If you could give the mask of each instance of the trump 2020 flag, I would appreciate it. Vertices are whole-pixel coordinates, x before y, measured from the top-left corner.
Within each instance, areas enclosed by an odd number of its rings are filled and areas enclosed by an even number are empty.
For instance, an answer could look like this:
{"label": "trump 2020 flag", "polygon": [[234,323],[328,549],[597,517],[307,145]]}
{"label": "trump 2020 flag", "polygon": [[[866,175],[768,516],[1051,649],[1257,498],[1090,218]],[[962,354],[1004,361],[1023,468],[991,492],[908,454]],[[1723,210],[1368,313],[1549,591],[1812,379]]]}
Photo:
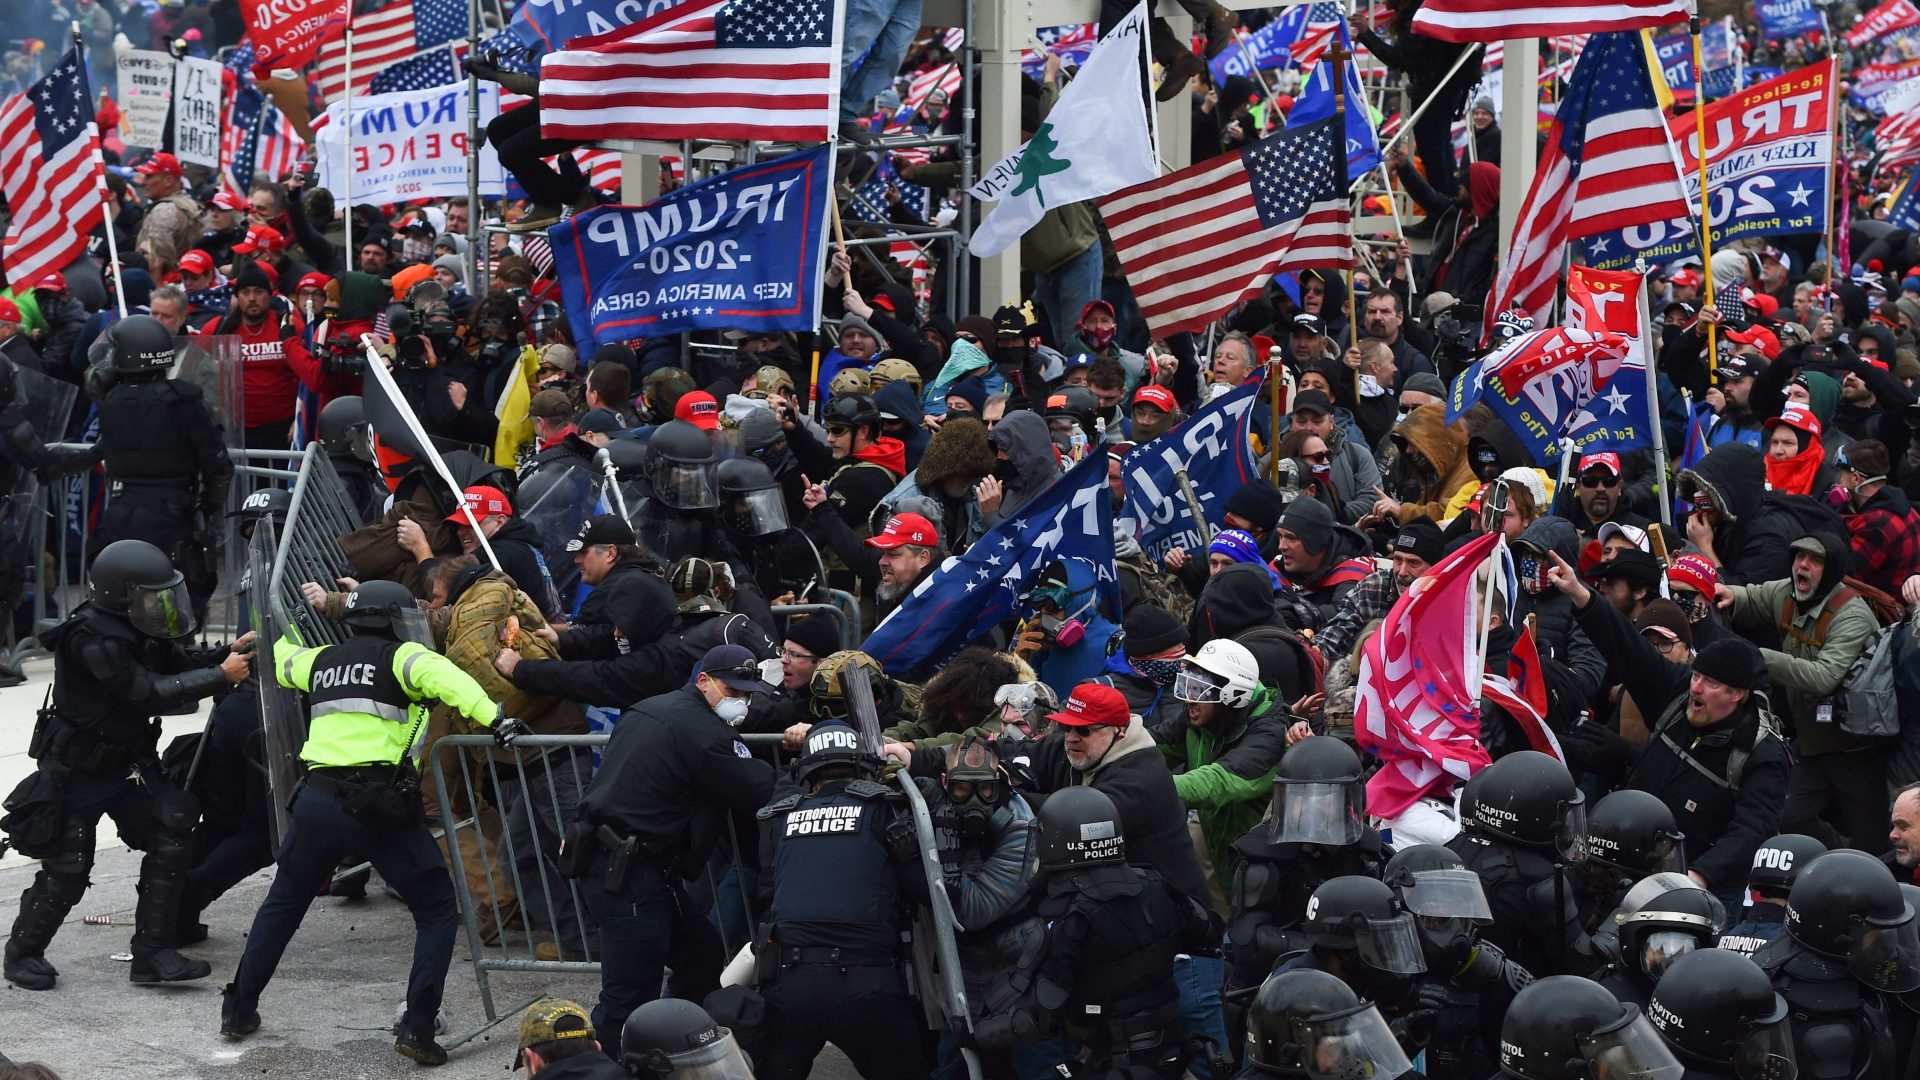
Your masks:
{"label": "trump 2020 flag", "polygon": [[1570,267],[1567,286],[1569,323],[1578,328],[1619,334],[1627,341],[1627,353],[1603,388],[1576,413],[1565,437],[1572,442],[1575,455],[1605,451],[1626,451],[1652,445],[1652,423],[1645,308],[1641,302],[1643,278],[1640,274],[1621,271],[1608,272],[1582,266]]}
{"label": "trump 2020 flag", "polygon": [[1101,607],[1117,613],[1120,601],[1115,566],[1112,501],[1105,455],[1093,455],[1077,464],[1042,494],[981,537],[961,556],[947,558],[941,567],[923,581],[868,637],[860,648],[896,677],[938,665],[978,636],[1019,611],[1022,597],[1052,562],[1067,559],[1085,559],[1094,565]]}
{"label": "trump 2020 flag", "polygon": [[1259,378],[1214,399],[1172,429],[1128,454],[1121,465],[1127,498],[1122,524],[1131,519],[1141,548],[1156,565],[1172,547],[1203,551],[1210,535],[1195,520],[1175,474],[1184,472],[1210,525],[1221,525],[1228,496],[1258,475],[1248,432],[1250,418],[1264,380]]}
{"label": "trump 2020 flag", "polygon": [[817,324],[832,169],[830,147],[824,146],[733,170],[673,192],[643,206],[602,206],[563,221],[548,231],[557,274],[576,341],[603,344],[702,329],[809,330]]}
{"label": "trump 2020 flag", "polygon": [[1147,28],[1146,7],[1143,2],[1102,39],[1076,77],[1060,93],[1056,102],[1029,141],[995,165],[969,192],[975,199],[998,204],[974,232],[969,244],[973,255],[987,259],[1009,248],[1052,208],[1100,197],[1158,177],[1157,159],[1147,119],[1142,78]]}
{"label": "trump 2020 flag", "polygon": [[[1370,118],[1366,97],[1362,91],[1355,64],[1349,59],[1336,66],[1345,76],[1345,152],[1348,182],[1355,181],[1380,165],[1378,137]],[[1326,55],[1308,72],[1296,103],[1286,120],[1289,126],[1302,126],[1334,115],[1336,102],[1332,81],[1336,67]],[[1342,24],[1337,29],[1340,46],[1351,54],[1352,46],[1348,40],[1346,27]]]}
{"label": "trump 2020 flag", "polygon": [[1455,380],[1449,398],[1447,421],[1451,423],[1475,401],[1483,401],[1508,424],[1528,449],[1535,463],[1544,463],[1557,453],[1558,442],[1586,420],[1587,406],[1605,390],[1628,356],[1629,344],[1625,336],[1610,331],[1557,327],[1520,335],[1472,365]]}

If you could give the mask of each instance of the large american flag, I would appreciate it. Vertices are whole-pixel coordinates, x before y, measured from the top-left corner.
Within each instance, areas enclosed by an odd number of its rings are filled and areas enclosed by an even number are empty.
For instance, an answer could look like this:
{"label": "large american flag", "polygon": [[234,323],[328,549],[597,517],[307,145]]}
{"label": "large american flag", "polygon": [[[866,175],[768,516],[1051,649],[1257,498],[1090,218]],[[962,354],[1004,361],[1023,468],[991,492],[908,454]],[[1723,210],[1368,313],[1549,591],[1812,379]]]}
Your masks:
{"label": "large american flag", "polygon": [[1278,272],[1346,266],[1353,258],[1351,219],[1335,117],[1278,132],[1255,144],[1099,200],[1099,207],[1146,321],[1157,335],[1199,328],[1243,298],[1259,291]]}
{"label": "large american flag", "polygon": [[821,141],[828,138],[838,123],[839,52],[835,0],[690,0],[622,29],[573,41],[568,49],[544,56],[541,66],[542,133],[548,137],[599,141],[604,139]]}
{"label": "large american flag", "polygon": [[460,82],[464,74],[459,62],[466,49],[465,42],[438,47],[420,55],[390,65],[371,80],[369,93],[380,94],[422,90]]}
{"label": "large american flag", "polygon": [[222,187],[244,199],[255,180],[276,181],[291,172],[307,147],[279,110],[257,89],[249,84],[237,87],[230,103],[227,120],[223,128],[221,158],[228,164],[220,173]]}
{"label": "large american flag", "polygon": [[1690,6],[1687,0],[1536,0],[1530,3],[1516,3],[1511,0],[1427,0],[1413,17],[1412,28],[1415,32],[1451,42],[1492,42],[1506,39],[1552,37],[1573,29],[1585,33],[1638,30],[1687,20]]}
{"label": "large american flag", "polygon": [[77,47],[69,50],[46,76],[0,103],[0,189],[12,213],[0,252],[7,279],[19,286],[67,265],[87,248],[87,234],[104,219],[105,176],[85,64]]}
{"label": "large american flag", "polygon": [[1677,151],[1653,89],[1643,38],[1637,33],[1595,34],[1583,51],[1548,137],[1532,187],[1520,209],[1511,250],[1498,275],[1485,311],[1488,327],[1501,312],[1518,309],[1545,323],[1561,272],[1567,242],[1591,234],[1691,216],[1694,210],[1681,183]]}
{"label": "large american flag", "polygon": [[[370,92],[374,78],[388,67],[435,48],[466,37],[469,29],[468,7],[464,0],[402,0],[374,11],[355,14],[350,25],[353,48],[353,93],[359,95]],[[314,76],[324,100],[330,102],[340,97],[346,86],[346,35],[322,45],[315,59]]]}
{"label": "large american flag", "polygon": [[1307,13],[1306,22],[1299,36],[1288,48],[1296,64],[1303,70],[1310,67],[1320,59],[1332,45],[1338,31],[1345,21],[1340,3],[1320,2],[1312,5]]}

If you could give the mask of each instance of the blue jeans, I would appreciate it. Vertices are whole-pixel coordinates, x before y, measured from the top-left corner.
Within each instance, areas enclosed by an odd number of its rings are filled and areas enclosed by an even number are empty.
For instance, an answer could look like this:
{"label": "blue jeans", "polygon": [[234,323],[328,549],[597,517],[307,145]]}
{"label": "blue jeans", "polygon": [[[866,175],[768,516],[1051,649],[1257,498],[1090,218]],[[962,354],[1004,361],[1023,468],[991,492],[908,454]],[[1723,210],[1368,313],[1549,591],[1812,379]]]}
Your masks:
{"label": "blue jeans", "polygon": [[[1064,1036],[1056,1034],[1041,1042],[1016,1044],[1006,1052],[1011,1058],[1014,1074],[1019,1080],[1052,1080],[1059,1076],[1055,1065],[1071,1060],[1076,1055]],[[949,1031],[940,1035],[935,1057],[934,1080],[966,1080],[968,1074],[955,1036]]]}
{"label": "blue jeans", "polygon": [[1046,310],[1055,347],[1069,356],[1086,349],[1077,336],[1076,326],[1085,304],[1102,296],[1103,272],[1103,252],[1101,243],[1097,239],[1086,251],[1047,273],[1036,274],[1033,300]]}
{"label": "blue jeans", "polygon": [[[1222,991],[1225,975],[1224,961],[1219,957],[1181,956],[1175,960],[1175,976],[1181,1008],[1189,1036],[1200,1036],[1213,1040],[1214,1054],[1224,1054],[1227,1047],[1227,1036],[1223,1013]],[[1197,1080],[1211,1080],[1211,1062],[1205,1055],[1198,1055],[1188,1063],[1188,1072]]]}
{"label": "blue jeans", "polygon": [[873,99],[892,83],[920,26],[922,0],[848,0],[843,38],[840,123],[856,122]]}

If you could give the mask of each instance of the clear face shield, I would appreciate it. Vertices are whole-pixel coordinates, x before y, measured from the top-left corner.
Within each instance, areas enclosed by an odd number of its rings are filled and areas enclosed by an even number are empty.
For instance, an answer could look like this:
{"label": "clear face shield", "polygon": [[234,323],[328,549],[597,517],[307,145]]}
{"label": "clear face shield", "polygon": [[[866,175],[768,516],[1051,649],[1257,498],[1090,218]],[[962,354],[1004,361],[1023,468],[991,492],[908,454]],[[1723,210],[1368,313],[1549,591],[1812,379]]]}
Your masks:
{"label": "clear face shield", "polygon": [[1908,918],[1896,925],[1868,924],[1855,941],[1849,953],[1848,966],[1852,974],[1863,982],[1888,993],[1903,994],[1920,988],[1920,929],[1910,908]]}
{"label": "clear face shield", "polygon": [[1554,832],[1554,848],[1557,855],[1569,863],[1583,863],[1587,856],[1587,821],[1583,796],[1576,792],[1571,802],[1562,805],[1560,819],[1556,822]]}
{"label": "clear face shield", "polygon": [[769,488],[747,492],[734,496],[734,508],[735,520],[743,533],[753,536],[764,536],[785,532],[789,526],[785,502],[779,489]]}
{"label": "clear face shield", "polygon": [[[1278,813],[1270,817],[1269,840],[1274,843],[1305,843],[1342,847],[1356,843],[1364,833],[1364,791],[1358,782],[1280,782],[1276,794]],[[1176,696],[1186,700],[1178,691],[1179,680],[1188,677],[1184,670],[1176,680]]]}
{"label": "clear face shield", "polygon": [[1356,948],[1361,961],[1375,970],[1396,975],[1411,975],[1426,972],[1425,959],[1413,916],[1402,914],[1385,919],[1369,918],[1355,928]]}
{"label": "clear face shield", "polygon": [[127,612],[129,621],[136,630],[151,637],[166,639],[181,639],[191,635],[197,630],[197,620],[193,610],[189,591],[182,575],[176,572],[169,583],[155,587],[133,586],[129,591]]}
{"label": "clear face shield", "polygon": [[659,470],[654,484],[656,496],[671,507],[686,510],[710,509],[718,506],[718,496],[715,480],[717,467],[713,462],[687,463],[668,460]]}
{"label": "clear face shield", "polygon": [[1755,1025],[1747,1030],[1735,1048],[1734,1073],[1740,1080],[1796,1080],[1798,1072],[1789,1018],[1783,1017],[1776,1021]]}
{"label": "clear face shield", "polygon": [[1176,675],[1173,688],[1175,698],[1185,703],[1219,703],[1223,692],[1229,681],[1188,663]]}
{"label": "clear face shield", "polygon": [[1642,944],[1639,962],[1641,969],[1649,978],[1658,981],[1670,965],[1678,958],[1694,951],[1701,946],[1701,939],[1690,932],[1678,930],[1659,930],[1648,935]]}
{"label": "clear face shield", "polygon": [[1389,1080],[1412,1071],[1412,1065],[1375,1006],[1369,1003],[1354,1011],[1325,1018],[1292,1020],[1294,1042],[1304,1049],[1306,1075],[1314,1080]]}
{"label": "clear face shield", "polygon": [[1440,869],[1414,872],[1408,880],[1390,880],[1388,884],[1395,886],[1404,905],[1413,916],[1418,934],[1430,956],[1453,956],[1471,942],[1477,926],[1491,924],[1492,917],[1481,881],[1472,871],[1461,869]]}
{"label": "clear face shield", "polygon": [[1636,1006],[1626,1005],[1631,1018],[1611,1029],[1593,1034],[1581,1042],[1582,1054],[1588,1064],[1588,1075],[1608,1080],[1682,1080],[1685,1069]]}
{"label": "clear face shield", "polygon": [[429,624],[427,611],[416,607],[410,607],[400,612],[395,622],[395,635],[400,641],[420,644],[431,650],[436,649],[436,644]]}

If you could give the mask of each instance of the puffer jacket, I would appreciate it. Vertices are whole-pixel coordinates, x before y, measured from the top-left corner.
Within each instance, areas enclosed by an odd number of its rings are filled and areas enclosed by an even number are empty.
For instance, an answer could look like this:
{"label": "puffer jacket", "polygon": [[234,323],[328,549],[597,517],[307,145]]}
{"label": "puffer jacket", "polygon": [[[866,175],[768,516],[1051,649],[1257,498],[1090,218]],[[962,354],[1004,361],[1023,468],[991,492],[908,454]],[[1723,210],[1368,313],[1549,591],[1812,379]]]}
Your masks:
{"label": "puffer jacket", "polygon": [[1400,450],[1403,466],[1408,465],[1408,451],[1417,452],[1431,467],[1418,475],[1419,491],[1417,498],[1403,499],[1396,519],[1403,523],[1424,515],[1440,523],[1446,516],[1451,495],[1475,481],[1467,455],[1467,438],[1463,423],[1446,424],[1446,406],[1438,402],[1414,408],[1404,420],[1395,426],[1390,437]]}
{"label": "puffer jacket", "polygon": [[[446,657],[479,683],[502,708],[505,715],[522,720],[539,735],[585,734],[589,731],[582,709],[570,700],[518,688],[494,668],[493,659],[502,646],[502,632],[510,616],[518,620],[519,636],[514,647],[527,660],[553,660],[559,655],[556,647],[533,632],[548,625],[536,607],[531,604],[506,574],[489,570],[472,583],[451,605],[444,650]],[[538,750],[514,751],[496,747],[491,753],[496,761],[511,762],[517,757],[537,756]],[[465,735],[481,731],[456,716],[453,729]]]}
{"label": "puffer jacket", "polygon": [[1286,733],[1292,715],[1275,701],[1273,691],[1262,685],[1249,705],[1214,725],[1198,729],[1189,724],[1183,710],[1159,715],[1150,731],[1173,772],[1175,788],[1187,808],[1197,812],[1215,881],[1223,893],[1231,887],[1232,844],[1260,821],[1269,807],[1273,774],[1287,748]]}
{"label": "puffer jacket", "polygon": [[[1537,644],[1542,656],[1556,661],[1569,668],[1577,678],[1585,698],[1594,698],[1607,683],[1607,662],[1575,620],[1572,601],[1568,596],[1550,587],[1537,595],[1521,591],[1515,607],[1514,627],[1521,627],[1529,614],[1535,618]],[[1557,554],[1570,565],[1578,566],[1581,543],[1570,520],[1548,515],[1538,519],[1521,533],[1520,540]]]}

